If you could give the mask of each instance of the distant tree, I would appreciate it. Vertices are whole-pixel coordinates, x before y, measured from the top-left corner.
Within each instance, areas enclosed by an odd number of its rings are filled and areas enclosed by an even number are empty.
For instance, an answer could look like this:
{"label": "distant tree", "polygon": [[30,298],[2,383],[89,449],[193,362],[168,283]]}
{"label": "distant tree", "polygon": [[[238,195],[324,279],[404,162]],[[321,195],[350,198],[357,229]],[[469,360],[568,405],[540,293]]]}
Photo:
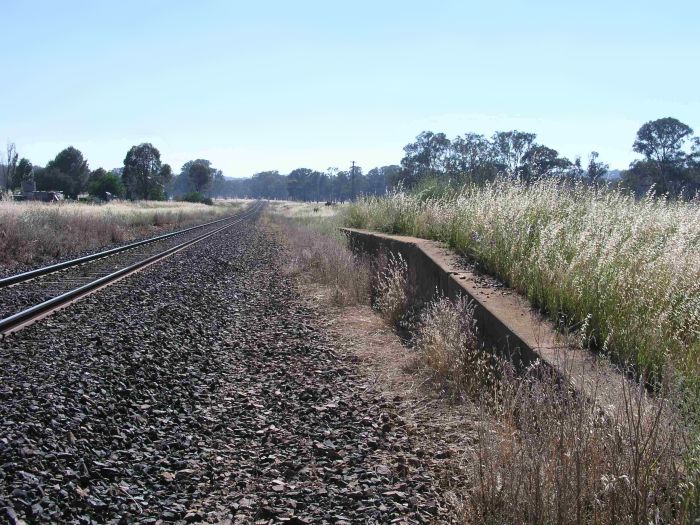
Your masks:
{"label": "distant tree", "polygon": [[371,195],[384,195],[392,187],[396,178],[401,171],[401,167],[397,165],[391,165],[373,168],[367,172],[367,175],[363,177],[363,193]]}
{"label": "distant tree", "polygon": [[372,195],[382,195],[386,193],[387,189],[387,179],[381,168],[373,168],[368,171],[366,178],[367,183],[365,193]]}
{"label": "distant tree", "polygon": [[517,131],[497,132],[492,136],[492,144],[494,155],[494,161],[498,164],[500,173],[512,177],[517,177],[521,175],[525,164],[525,160],[530,152],[530,150],[536,146],[535,140],[536,134]]}
{"label": "distant tree", "polygon": [[307,168],[298,168],[289,173],[287,180],[287,188],[290,199],[304,201],[311,200],[311,187],[312,189],[311,180],[314,170]]}
{"label": "distant tree", "polygon": [[75,188],[75,182],[71,176],[62,172],[56,168],[34,168],[34,180],[38,191],[60,191],[69,196],[73,196],[77,195]]}
{"label": "distant tree", "polygon": [[583,168],[581,158],[578,154],[574,160],[571,166],[568,174],[572,179],[579,180],[583,178],[586,173]]}
{"label": "distant tree", "polygon": [[189,178],[189,174],[192,167],[195,163],[202,164],[206,165],[207,167],[211,167],[211,161],[204,159],[196,159],[194,160],[190,160],[183,164],[181,170],[181,174],[182,174]]}
{"label": "distant tree", "polygon": [[223,197],[225,193],[226,184],[226,180],[222,171],[214,168],[213,173],[213,178],[210,193],[213,197]]}
{"label": "distant tree", "polygon": [[700,197],[700,137],[696,137],[692,139],[691,148],[691,152],[688,156],[686,161],[687,167],[687,197]]}
{"label": "distant tree", "polygon": [[161,166],[159,174],[159,178],[161,185],[171,182],[173,178],[173,174],[171,166],[167,162]]}
{"label": "distant tree", "polygon": [[428,131],[424,131],[417,136],[415,142],[407,144],[404,148],[405,155],[401,161],[402,172],[400,178],[405,187],[413,187],[421,178],[444,175],[448,167],[450,152],[450,141],[444,133],[435,133]]}
{"label": "distant tree", "polygon": [[527,182],[543,177],[561,175],[565,173],[571,166],[571,162],[567,159],[560,157],[557,151],[551,148],[541,145],[533,145],[526,151],[521,160],[522,165],[518,169],[517,173]]}
{"label": "distant tree", "polygon": [[173,180],[173,175],[171,166],[167,163],[162,165],[155,182],[150,188],[148,198],[151,200],[165,200],[166,196],[165,189]]}
{"label": "distant tree", "polygon": [[588,181],[592,183],[596,183],[600,181],[608,173],[609,169],[609,165],[597,160],[599,156],[598,152],[594,151],[589,154],[589,162],[586,174]]}
{"label": "distant tree", "polygon": [[11,184],[13,188],[17,188],[21,187],[23,181],[27,181],[32,180],[33,174],[33,167],[31,162],[27,158],[22,158],[17,165],[16,170],[15,168],[14,178]]}
{"label": "distant tree", "polygon": [[[86,189],[88,178],[90,173],[87,161],[79,150],[70,146],[57,154],[55,158],[47,164],[44,176],[44,182],[52,186],[55,185],[62,187],[49,187],[48,190],[61,189],[70,197],[76,198],[78,194]],[[70,184],[66,183],[70,180]]]}
{"label": "distant tree", "polygon": [[359,195],[364,193],[365,188],[365,181],[361,167],[353,164],[348,170],[350,181],[350,198],[353,202],[357,197]]}
{"label": "distant tree", "polygon": [[451,141],[451,153],[448,164],[448,174],[457,181],[465,182],[469,181],[482,182],[493,179],[497,174],[497,168],[494,162],[494,149],[489,141],[482,135],[474,133],[467,133],[463,136],[458,136]]}
{"label": "distant tree", "polygon": [[250,181],[250,185],[245,194],[238,196],[247,197],[270,199],[286,199],[288,196],[287,178],[276,171],[265,171],[254,174]]}
{"label": "distant tree", "polygon": [[638,194],[647,191],[652,184],[658,194],[679,195],[684,187],[688,185],[690,173],[687,165],[688,157],[683,149],[686,142],[691,136],[693,132],[692,128],[674,118],[668,117],[645,123],[638,131],[633,150],[644,155],[644,159],[633,162],[627,174],[625,182],[636,190]]}
{"label": "distant tree", "polygon": [[93,181],[97,180],[101,178],[105,175],[107,174],[107,172],[104,168],[100,167],[90,172],[89,176],[88,177],[88,192],[90,191],[89,188]]}
{"label": "distant tree", "polygon": [[4,161],[3,171],[5,184],[6,189],[11,190],[13,182],[15,181],[15,175],[18,159],[18,153],[17,155],[15,144],[8,142],[6,146],[6,153]]}
{"label": "distant tree", "polygon": [[200,159],[192,162],[188,169],[188,175],[196,192],[202,193],[211,186],[213,179],[213,170],[209,161],[204,161]]}
{"label": "distant tree", "polygon": [[402,171],[401,166],[395,165],[389,165],[381,168],[383,174],[386,179],[387,183],[387,190],[391,188],[395,188],[399,183],[401,179],[401,173]]}
{"label": "distant tree", "polygon": [[168,177],[172,174],[170,169],[163,170],[163,166],[160,159],[160,152],[151,143],[143,143],[130,149],[125,158],[122,178],[126,189],[126,196],[133,200],[149,198],[164,199],[164,186]]}
{"label": "distant tree", "polygon": [[349,172],[345,171],[338,171],[335,176],[333,182],[333,195],[335,196],[335,200],[342,202],[350,199],[351,195],[351,186]]}
{"label": "distant tree", "polygon": [[337,185],[336,181],[339,170],[337,167],[328,167],[325,172],[327,189],[326,192],[326,199],[331,202],[335,202],[338,198],[337,191]]}
{"label": "distant tree", "polygon": [[88,189],[89,194],[103,200],[107,200],[110,195],[114,197],[123,197],[125,192],[124,186],[120,177],[112,173],[107,173],[104,169],[100,168],[92,172]]}
{"label": "distant tree", "polygon": [[633,145],[634,151],[642,154],[649,160],[662,164],[666,164],[680,161],[684,157],[682,147],[687,138],[691,136],[693,132],[692,128],[674,118],[667,117],[646,123],[637,131],[637,137]]}
{"label": "distant tree", "polygon": [[173,177],[171,181],[167,186],[167,193],[172,196],[179,197],[188,193],[194,192],[194,188],[191,180],[188,173],[182,172]]}

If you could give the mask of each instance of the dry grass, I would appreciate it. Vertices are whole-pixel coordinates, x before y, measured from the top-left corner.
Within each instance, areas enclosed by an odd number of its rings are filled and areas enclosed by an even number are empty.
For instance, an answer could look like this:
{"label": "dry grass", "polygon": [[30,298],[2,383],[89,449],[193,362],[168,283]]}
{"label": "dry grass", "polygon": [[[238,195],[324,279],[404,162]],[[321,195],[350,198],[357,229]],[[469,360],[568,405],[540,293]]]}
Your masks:
{"label": "dry grass", "polygon": [[622,192],[580,185],[572,187],[555,180],[543,180],[530,185],[510,180],[500,180],[483,186],[467,186],[458,191],[437,196],[399,193],[383,198],[369,198],[350,205],[345,216],[345,225],[443,241],[477,262],[489,273],[499,277],[548,312],[553,319],[570,327],[580,326],[587,320],[588,336],[598,348],[607,348],[622,362],[633,362],[647,372],[659,371],[670,356],[676,368],[687,373],[689,379],[695,380],[700,370],[700,201],[683,202],[652,198],[639,201]]}
{"label": "dry grass", "polygon": [[[518,375],[509,363],[500,361],[480,348],[469,303],[439,299],[425,306],[414,329],[415,356],[450,399],[460,399],[465,411],[478,415],[475,427],[475,445],[465,464],[459,466],[466,471],[463,496],[457,498],[464,511],[460,518],[466,523],[599,524],[688,523],[697,518],[700,507],[700,466],[691,459],[699,457],[700,447],[689,414],[697,416],[697,407],[684,408],[671,371],[665,374],[652,402],[646,389],[622,378],[624,397],[613,414],[603,415],[594,399],[580,399],[547,370],[536,366]],[[357,263],[326,220],[276,218],[275,223],[287,240],[295,257],[288,264],[289,272],[311,282],[331,284],[336,298],[343,286],[352,291],[356,281]],[[395,255],[387,254],[371,267],[362,260],[362,294],[353,296],[368,301],[368,286],[373,283],[374,306],[388,325],[394,328],[413,305],[406,261]]]}
{"label": "dry grass", "polygon": [[273,213],[282,215],[296,220],[310,218],[317,220],[335,217],[341,210],[345,209],[346,205],[340,204],[335,204],[327,206],[323,203],[304,202],[294,201],[277,201],[273,200],[268,202],[268,210]]}
{"label": "dry grass", "polygon": [[573,397],[554,376],[537,369],[520,378],[501,369],[502,376],[494,396],[479,399],[483,414],[495,414],[499,425],[495,431],[491,424],[479,427],[478,449],[473,462],[474,487],[470,499],[470,512],[476,523],[596,523],[600,524],[689,523],[692,517],[697,517],[697,470],[692,470],[686,459],[692,456],[690,433],[673,407],[671,392],[667,392],[656,398],[653,407],[645,390],[621,379],[625,395],[612,417],[603,417],[594,402]]}
{"label": "dry grass", "polygon": [[495,381],[494,360],[482,350],[477,340],[473,315],[474,309],[465,299],[460,299],[456,304],[446,298],[440,298],[424,307],[415,331],[414,345],[421,362],[430,369],[449,395],[472,399],[476,398],[486,389],[492,387]]}
{"label": "dry grass", "polygon": [[479,349],[469,304],[440,299],[426,308],[417,330],[416,345],[420,358],[452,392],[457,391],[481,413],[476,451],[471,464],[471,487],[466,502],[465,521],[475,523],[596,523],[600,524],[687,523],[698,514],[698,467],[688,460],[697,455],[689,426],[678,410],[678,395],[669,379],[659,390],[652,403],[646,390],[622,378],[624,397],[613,414],[603,415],[594,399],[581,399],[562,386],[561,380],[542,367],[533,367],[522,375],[516,375],[511,365],[488,357]]}
{"label": "dry grass", "polygon": [[290,251],[290,256],[283,266],[284,274],[310,283],[325,285],[332,289],[332,303],[339,306],[343,305],[368,304],[370,295],[370,269],[367,261],[355,255],[347,247],[343,238],[327,235],[299,224],[295,220],[279,215],[266,215],[267,226],[274,229],[284,240]]}
{"label": "dry grass", "polygon": [[401,254],[390,253],[387,255],[383,253],[375,263],[375,269],[372,290],[374,295],[373,306],[382,316],[390,326],[396,326],[405,314],[412,299],[411,292],[409,286],[407,263]]}
{"label": "dry grass", "polygon": [[194,203],[145,201],[137,202],[114,202],[100,205],[69,202],[59,203],[19,202],[0,200],[0,268],[39,264],[48,260],[67,257],[102,248],[109,245],[213,220],[233,213],[242,207],[242,203],[226,203],[209,206]]}

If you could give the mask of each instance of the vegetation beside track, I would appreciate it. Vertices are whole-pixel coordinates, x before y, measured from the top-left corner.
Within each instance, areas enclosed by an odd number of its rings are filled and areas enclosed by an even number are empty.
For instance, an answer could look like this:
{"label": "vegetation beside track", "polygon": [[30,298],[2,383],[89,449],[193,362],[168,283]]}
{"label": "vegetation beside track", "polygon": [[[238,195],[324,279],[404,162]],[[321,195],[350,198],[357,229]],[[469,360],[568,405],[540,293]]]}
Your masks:
{"label": "vegetation beside track", "polygon": [[372,304],[389,326],[401,325],[404,336],[408,327],[415,364],[403,371],[415,375],[409,382],[422,385],[417,397],[431,396],[436,390],[448,406],[458,403],[463,412],[476,415],[469,429],[477,434],[461,436],[474,445],[465,457],[453,458],[448,491],[458,494],[457,519],[469,523],[641,523],[656,519],[666,523],[686,523],[700,512],[697,455],[698,440],[681,409],[687,401],[671,376],[667,376],[652,405],[643,386],[634,387],[620,376],[626,395],[610,418],[602,418],[595,399],[576,399],[560,385],[559,379],[537,368],[518,376],[511,364],[491,357],[477,345],[471,308],[468,304],[441,299],[422,307],[414,302],[403,259],[388,256],[384,267],[352,255],[337,228],[354,208],[322,212],[307,204],[279,203],[269,206],[271,227],[280,232],[290,248],[286,272],[299,278],[302,287],[322,285],[327,293],[310,295],[327,299],[341,311],[335,314],[340,323],[353,309]]}
{"label": "vegetation beside track", "polygon": [[420,191],[411,193],[397,192],[385,198],[367,198],[350,205],[344,216],[345,225],[442,241],[479,264],[485,271],[500,278],[521,292],[567,328],[581,329],[586,339],[623,361],[632,362],[646,372],[659,372],[669,357],[675,367],[693,377],[700,373],[700,200],[685,202],[649,197],[640,201],[624,192],[580,184],[565,184],[558,180],[541,180],[530,185],[511,180],[498,180],[484,185],[468,185],[456,190],[427,185]]}
{"label": "vegetation beside track", "polygon": [[163,201],[116,201],[105,204],[20,202],[0,200],[0,270],[40,264],[53,260],[72,256],[140,238],[147,237],[221,218],[234,213],[243,207],[243,201],[216,201],[213,206],[198,203]]}

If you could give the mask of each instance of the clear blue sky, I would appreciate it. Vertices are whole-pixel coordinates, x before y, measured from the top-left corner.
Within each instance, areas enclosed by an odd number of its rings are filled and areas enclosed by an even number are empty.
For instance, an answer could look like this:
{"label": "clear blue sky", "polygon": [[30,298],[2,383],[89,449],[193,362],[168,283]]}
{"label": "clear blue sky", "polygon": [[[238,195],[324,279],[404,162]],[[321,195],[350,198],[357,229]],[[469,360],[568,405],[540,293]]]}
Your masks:
{"label": "clear blue sky", "polygon": [[636,131],[645,121],[672,115],[700,132],[700,2],[694,1],[449,1],[259,1],[253,2],[148,0],[80,1],[1,0],[0,141],[14,140],[21,155],[42,166],[62,148],[72,144],[82,150],[92,167],[118,168],[131,144],[152,141],[176,171],[188,158],[208,158],[228,176],[246,176],[265,169],[346,167],[353,159],[365,168],[399,162],[403,146],[423,130],[443,131],[451,135],[472,131],[489,134],[496,130],[518,129],[537,133],[541,142],[572,158],[596,149],[611,167],[626,167],[636,155],[630,150]]}

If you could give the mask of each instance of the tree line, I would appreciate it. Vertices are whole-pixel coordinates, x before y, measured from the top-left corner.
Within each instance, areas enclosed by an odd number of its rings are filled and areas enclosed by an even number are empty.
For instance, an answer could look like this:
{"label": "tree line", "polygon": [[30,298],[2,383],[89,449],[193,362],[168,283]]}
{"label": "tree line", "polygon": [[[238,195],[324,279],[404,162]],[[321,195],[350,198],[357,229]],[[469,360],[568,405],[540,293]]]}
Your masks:
{"label": "tree line", "polygon": [[231,181],[227,191],[231,196],[256,198],[343,201],[362,194],[379,195],[399,186],[410,190],[428,179],[458,185],[466,183],[482,183],[501,177],[516,178],[528,182],[544,177],[557,177],[595,184],[605,181],[624,187],[642,196],[650,192],[671,197],[691,197],[700,191],[700,137],[694,137],[690,127],[674,118],[668,117],[645,123],[638,131],[631,148],[643,157],[634,161],[613,180],[608,180],[609,165],[601,160],[597,151],[591,151],[583,161],[580,156],[571,160],[560,155],[556,150],[538,142],[536,134],[514,130],[494,133],[490,138],[473,132],[451,138],[442,133],[424,131],[405,147],[400,166],[394,165],[371,169],[366,176],[358,166],[342,172],[334,167],[322,172],[304,168],[294,170],[285,176],[273,170],[258,173],[249,178]]}
{"label": "tree line", "polygon": [[345,170],[332,167],[323,172],[307,168],[298,168],[285,175],[275,171],[258,172],[249,178],[228,180],[228,195],[245,198],[286,199],[305,201],[345,202],[361,195],[382,195],[395,185],[401,168],[395,164],[370,169],[366,174],[360,166],[352,166]]}
{"label": "tree line", "polygon": [[159,150],[150,143],[135,145],[127,152],[122,166],[108,171],[101,167],[91,171],[87,160],[79,150],[71,146],[64,149],[43,167],[32,164],[28,159],[19,157],[14,144],[8,143],[3,160],[0,164],[0,187],[10,191],[20,189],[24,181],[34,181],[37,191],[61,191],[66,196],[74,199],[85,193],[99,199],[116,198],[163,200],[169,197],[195,197],[191,200],[201,200],[205,192],[221,191],[224,179],[222,172],[214,168],[209,161],[201,159],[189,161],[183,165],[180,174],[174,176],[170,165],[162,162]]}
{"label": "tree line", "polygon": [[[543,177],[564,177],[596,183],[604,179],[610,167],[600,160],[598,152],[592,151],[584,163],[579,156],[572,161],[559,155],[557,151],[537,142],[535,134],[517,131],[496,132],[490,139],[480,134],[470,133],[450,139],[443,133],[422,132],[414,142],[405,147],[398,180],[409,189],[428,177],[457,182],[485,182],[500,177],[518,178],[526,182]],[[622,171],[616,183],[640,196],[650,192],[660,195],[693,197],[700,189],[700,137],[694,137],[691,127],[673,118],[668,117],[645,123],[638,131],[632,146],[633,151],[641,154],[643,158],[633,161],[627,170]]]}
{"label": "tree line", "polygon": [[71,146],[61,151],[43,167],[32,164],[28,159],[19,157],[14,144],[8,143],[6,154],[0,165],[0,186],[8,190],[19,190],[23,181],[34,181],[38,191],[61,191],[70,199],[86,193],[101,200],[111,196],[120,198],[160,200],[171,198],[199,201],[213,197],[229,198],[233,197],[330,201],[345,201],[364,194],[382,195],[398,180],[399,166],[387,166],[371,169],[365,174],[360,166],[354,166],[344,171],[331,167],[324,172],[303,168],[296,169],[286,175],[273,171],[260,172],[248,178],[228,178],[207,159],[197,159],[186,162],[178,174],[174,174],[170,165],[162,163],[160,153],[152,144],[148,143],[133,146],[127,153],[122,166],[108,171],[103,168],[90,170],[87,160],[79,150]]}
{"label": "tree line", "polygon": [[[85,192],[98,198],[113,196],[134,199],[154,199],[179,198],[198,201],[207,197],[285,199],[308,201],[348,201],[360,195],[381,195],[398,186],[410,189],[429,179],[457,184],[486,182],[499,177],[517,178],[527,182],[544,177],[562,177],[596,183],[606,178],[609,168],[593,150],[584,161],[578,156],[573,161],[560,155],[556,150],[538,142],[536,134],[514,130],[494,133],[490,138],[474,132],[450,138],[443,133],[423,132],[406,146],[400,164],[373,168],[365,173],[361,167],[353,165],[344,170],[332,168],[322,171],[300,167],[285,175],[275,171],[263,171],[246,178],[228,178],[207,159],[197,159],[186,162],[178,174],[174,174],[169,164],[162,163],[159,150],[149,143],[135,145],[127,152],[122,167],[107,171],[101,167],[91,171],[82,153],[72,146],[61,151],[45,167],[35,166],[26,158],[20,158],[13,144],[9,143],[0,166],[0,187],[17,190],[25,180],[33,180],[38,190],[59,190],[72,199]],[[633,161],[616,182],[640,196],[649,192],[674,197],[691,197],[700,191],[700,137],[695,137],[690,127],[674,118],[667,117],[645,123],[638,131],[631,148],[643,157]]]}

